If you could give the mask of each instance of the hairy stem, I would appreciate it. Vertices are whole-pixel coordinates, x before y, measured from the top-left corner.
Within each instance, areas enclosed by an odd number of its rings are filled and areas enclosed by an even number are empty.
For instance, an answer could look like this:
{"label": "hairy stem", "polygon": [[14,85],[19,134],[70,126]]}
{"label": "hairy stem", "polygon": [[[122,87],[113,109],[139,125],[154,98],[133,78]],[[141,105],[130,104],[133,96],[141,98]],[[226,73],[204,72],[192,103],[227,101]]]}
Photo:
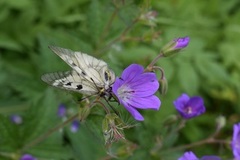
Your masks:
{"label": "hairy stem", "polygon": [[156,62],[162,57],[163,57],[163,53],[160,52],[156,58],[154,59],[153,60],[150,64],[146,67],[145,72],[149,72],[153,71],[153,68]]}

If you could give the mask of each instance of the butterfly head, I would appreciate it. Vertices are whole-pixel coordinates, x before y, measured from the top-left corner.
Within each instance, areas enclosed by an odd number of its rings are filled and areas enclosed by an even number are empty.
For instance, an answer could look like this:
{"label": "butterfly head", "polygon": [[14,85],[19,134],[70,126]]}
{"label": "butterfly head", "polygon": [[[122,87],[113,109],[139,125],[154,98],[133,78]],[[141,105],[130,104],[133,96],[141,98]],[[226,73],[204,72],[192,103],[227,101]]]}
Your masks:
{"label": "butterfly head", "polygon": [[101,75],[100,73],[101,78],[103,81],[104,87],[103,85],[100,89],[100,95],[105,95],[109,96],[112,91],[112,86],[115,81],[115,75],[113,71],[106,66],[104,66],[101,70]]}

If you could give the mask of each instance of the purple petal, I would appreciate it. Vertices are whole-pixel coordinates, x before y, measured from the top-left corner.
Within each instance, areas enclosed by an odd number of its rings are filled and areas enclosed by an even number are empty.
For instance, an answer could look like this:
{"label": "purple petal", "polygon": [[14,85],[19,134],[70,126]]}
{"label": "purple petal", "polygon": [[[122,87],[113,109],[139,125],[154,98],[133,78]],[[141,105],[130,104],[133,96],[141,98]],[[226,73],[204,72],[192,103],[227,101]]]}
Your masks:
{"label": "purple petal", "polygon": [[145,73],[132,80],[134,81],[130,83],[131,87],[132,90],[134,91],[133,96],[145,97],[148,96],[152,95],[157,91],[159,87],[159,83],[155,74],[156,73]]}
{"label": "purple petal", "polygon": [[174,105],[176,109],[178,108],[182,108],[180,109],[184,108],[185,104],[189,101],[190,97],[186,94],[185,93],[183,94],[173,102]]}
{"label": "purple petal", "polygon": [[205,112],[205,108],[203,100],[201,97],[195,96],[196,97],[191,97],[189,101],[187,102],[186,106],[192,106],[192,108],[194,111],[194,112],[198,113],[195,115],[199,115]]}
{"label": "purple petal", "polygon": [[145,119],[143,117],[136,109],[129,105],[124,103],[123,105],[129,112],[134,118],[135,119],[139,121],[143,121]]}
{"label": "purple petal", "polygon": [[179,38],[174,40],[176,43],[175,47],[173,48],[177,49],[181,49],[187,47],[189,43],[190,39],[189,37],[181,37],[183,38]]}
{"label": "purple petal", "polygon": [[25,154],[19,159],[22,160],[38,160],[36,158],[29,154]]}
{"label": "purple petal", "polygon": [[119,78],[116,78],[116,79],[112,87],[113,94],[114,93],[117,97],[118,93],[118,89],[123,85],[124,81]]}
{"label": "purple petal", "polygon": [[18,125],[21,124],[22,124],[23,121],[21,116],[16,114],[17,115],[12,115],[10,116],[10,120],[14,123]]}
{"label": "purple petal", "polygon": [[239,158],[240,160],[240,123],[236,124],[235,124],[233,128],[233,138],[231,144],[232,149],[234,157],[237,158]]}
{"label": "purple petal", "polygon": [[58,108],[58,113],[57,113],[59,117],[64,117],[66,114],[66,106],[64,104],[60,104]]}
{"label": "purple petal", "polygon": [[126,68],[123,72],[121,76],[122,79],[128,81],[126,82],[130,81],[135,77],[143,73],[144,69],[141,65],[136,64],[132,64]]}
{"label": "purple petal", "polygon": [[187,152],[185,152],[183,156],[178,159],[179,160],[198,160],[198,159],[195,154],[191,151]]}
{"label": "purple petal", "polygon": [[158,97],[154,95],[151,96],[142,98],[138,97],[135,98],[135,97],[128,101],[129,104],[134,107],[140,109],[149,109],[158,110],[160,107],[161,103]]}
{"label": "purple petal", "polygon": [[71,125],[71,132],[75,133],[79,130],[80,122],[78,120],[74,120]]}

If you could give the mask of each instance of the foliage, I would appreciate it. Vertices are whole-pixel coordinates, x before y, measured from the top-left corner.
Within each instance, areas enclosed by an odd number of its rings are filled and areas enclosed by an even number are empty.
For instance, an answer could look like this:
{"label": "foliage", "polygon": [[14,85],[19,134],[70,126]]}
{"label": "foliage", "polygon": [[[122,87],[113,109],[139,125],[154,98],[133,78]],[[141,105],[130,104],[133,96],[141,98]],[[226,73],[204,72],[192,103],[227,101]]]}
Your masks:
{"label": "foliage", "polygon": [[[132,63],[138,63],[147,66],[158,53],[162,46],[174,38],[188,35],[191,39],[190,45],[178,55],[168,58],[161,59],[157,64],[165,69],[166,76],[168,80],[168,91],[166,95],[160,97],[162,104],[159,112],[147,111],[142,111],[146,121],[139,123],[136,127],[126,130],[125,134],[131,147],[127,152],[124,147],[117,147],[111,151],[118,153],[120,157],[132,159],[177,159],[185,150],[177,150],[171,153],[171,148],[203,139],[213,132],[215,127],[215,119],[220,115],[226,116],[227,124],[219,136],[230,139],[232,135],[232,125],[240,120],[240,62],[239,46],[240,40],[240,20],[239,1],[235,0],[226,1],[214,0],[209,1],[185,0],[170,1],[166,0],[158,1],[110,0],[97,1],[91,0],[72,1],[58,0],[41,1],[21,0],[2,0],[0,4],[0,98],[0,159],[6,160],[11,159],[18,159],[23,153],[30,153],[40,160],[55,159],[110,159],[105,147],[101,129],[101,123],[103,116],[96,107],[81,125],[79,132],[71,133],[68,126],[55,132],[39,143],[29,147],[25,147],[62,121],[57,115],[58,104],[64,103],[72,112],[77,112],[79,104],[75,102],[70,94],[50,87],[41,82],[40,78],[43,73],[70,69],[67,65],[48,49],[49,44],[81,51],[102,59],[107,62],[117,75],[120,75],[122,70]],[[204,99],[207,110],[205,114],[189,121],[180,132],[176,132],[177,125],[174,120],[175,111],[172,102],[183,92],[193,95],[201,95]],[[225,150],[221,150],[221,145],[190,147],[198,155],[215,154],[224,157],[233,157],[229,146],[224,146]],[[20,114],[23,118],[23,123],[19,125],[12,123],[8,118],[13,114]]]}

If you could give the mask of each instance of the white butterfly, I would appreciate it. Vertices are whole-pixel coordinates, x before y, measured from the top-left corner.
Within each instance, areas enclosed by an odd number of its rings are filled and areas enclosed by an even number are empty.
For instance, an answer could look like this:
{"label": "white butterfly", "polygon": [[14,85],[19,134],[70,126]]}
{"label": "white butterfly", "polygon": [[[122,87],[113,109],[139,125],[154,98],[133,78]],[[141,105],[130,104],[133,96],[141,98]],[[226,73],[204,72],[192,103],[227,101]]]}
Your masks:
{"label": "white butterfly", "polygon": [[108,67],[107,63],[101,60],[95,58],[84,53],[79,52],[75,52],[69,49],[66,49],[54,46],[49,46],[49,48],[68,64],[73,70],[69,71],[61,72],[50,73],[44,74],[41,78],[43,81],[55,87],[68,90],[78,92],[87,95],[94,95],[105,96],[110,97],[111,93],[111,87],[115,80],[115,73],[110,69]]}

